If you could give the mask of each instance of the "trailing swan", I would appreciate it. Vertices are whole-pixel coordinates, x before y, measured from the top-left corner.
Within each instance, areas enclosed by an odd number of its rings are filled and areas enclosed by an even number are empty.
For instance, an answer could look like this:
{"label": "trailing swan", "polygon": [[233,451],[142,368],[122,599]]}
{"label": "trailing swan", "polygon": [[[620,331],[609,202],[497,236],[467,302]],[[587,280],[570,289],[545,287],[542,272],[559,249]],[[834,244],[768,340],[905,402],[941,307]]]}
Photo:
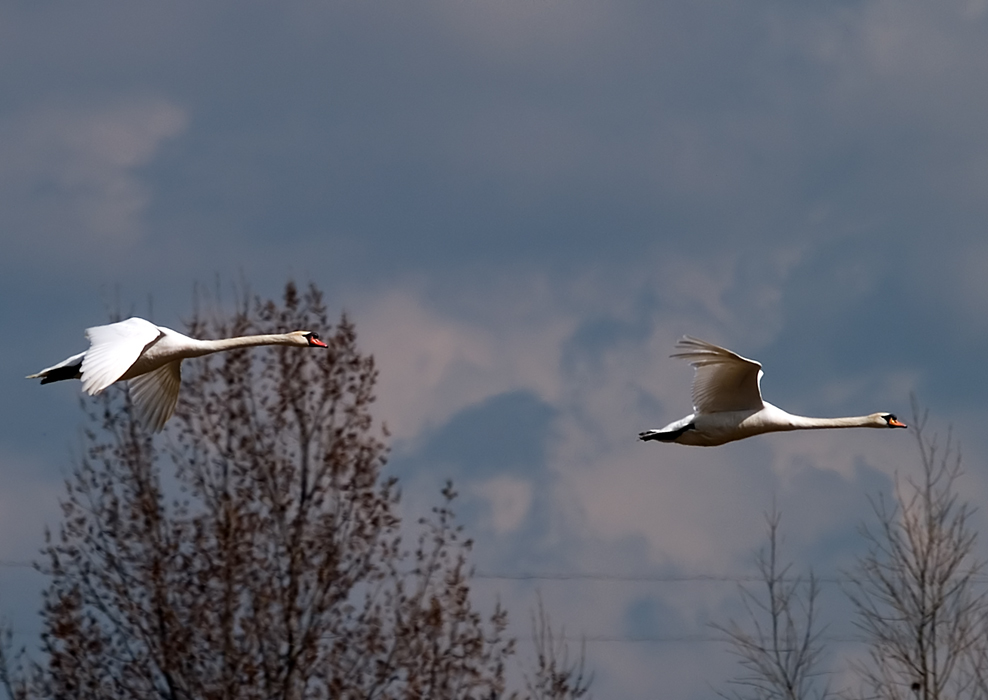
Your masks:
{"label": "trailing swan", "polygon": [[892,413],[874,413],[866,416],[834,418],[810,418],[791,414],[761,399],[760,380],[763,375],[760,363],[740,356],[729,350],[685,335],[676,345],[682,351],[671,355],[689,360],[695,371],[692,389],[694,413],[661,428],[640,432],[639,439],[702,446],[714,446],[768,432],[811,429],[867,427],[872,428],[904,428],[908,427]]}

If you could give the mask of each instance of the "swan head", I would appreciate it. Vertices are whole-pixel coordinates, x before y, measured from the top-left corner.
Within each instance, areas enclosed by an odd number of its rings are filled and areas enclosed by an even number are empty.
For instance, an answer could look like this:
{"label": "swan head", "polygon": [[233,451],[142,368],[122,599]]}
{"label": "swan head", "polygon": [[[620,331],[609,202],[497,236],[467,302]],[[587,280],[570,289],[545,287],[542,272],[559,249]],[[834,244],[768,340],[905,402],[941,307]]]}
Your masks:
{"label": "swan head", "polygon": [[287,334],[287,336],[293,339],[298,345],[327,348],[328,346],[325,342],[321,340],[317,334],[311,331],[299,330]]}
{"label": "swan head", "polygon": [[894,414],[888,413],[881,413],[879,414],[875,414],[881,421],[884,425],[881,427],[896,428],[907,428],[907,425],[899,420]]}

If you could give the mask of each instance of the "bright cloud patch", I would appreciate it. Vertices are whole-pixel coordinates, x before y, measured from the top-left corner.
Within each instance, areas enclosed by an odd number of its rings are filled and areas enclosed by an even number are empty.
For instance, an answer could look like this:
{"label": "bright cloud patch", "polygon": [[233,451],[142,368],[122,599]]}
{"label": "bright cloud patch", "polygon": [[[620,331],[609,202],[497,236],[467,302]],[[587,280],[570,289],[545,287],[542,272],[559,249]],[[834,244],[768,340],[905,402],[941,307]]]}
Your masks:
{"label": "bright cloud patch", "polygon": [[151,200],[151,191],[137,171],[153,159],[164,140],[178,136],[186,127],[188,119],[183,109],[164,99],[148,97],[122,100],[93,107],[44,106],[22,112],[0,125],[0,142],[8,155],[0,166],[0,178],[8,195],[17,194],[9,204],[7,216],[19,216],[34,222],[33,229],[20,229],[21,245],[55,244],[61,247],[85,249],[88,241],[100,247],[133,241],[143,231],[142,216]]}
{"label": "bright cloud patch", "polygon": [[510,476],[501,476],[474,485],[471,490],[473,494],[486,500],[490,508],[491,526],[495,533],[501,534],[516,530],[524,521],[532,502],[532,484],[524,479]]}

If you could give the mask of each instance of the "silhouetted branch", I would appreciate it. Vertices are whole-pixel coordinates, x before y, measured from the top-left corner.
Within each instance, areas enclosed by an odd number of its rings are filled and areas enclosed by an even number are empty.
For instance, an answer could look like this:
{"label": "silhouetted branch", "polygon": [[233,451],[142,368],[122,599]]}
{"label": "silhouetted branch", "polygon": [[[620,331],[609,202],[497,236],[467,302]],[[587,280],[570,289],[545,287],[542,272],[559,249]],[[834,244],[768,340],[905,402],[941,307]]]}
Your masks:
{"label": "silhouetted branch", "polygon": [[827,685],[820,686],[818,680],[822,673],[819,669],[822,653],[821,633],[816,619],[819,582],[811,570],[805,579],[790,575],[791,564],[781,564],[779,560],[779,526],[782,515],[774,508],[766,517],[769,544],[756,555],[756,563],[763,588],[760,592],[746,586],[739,587],[747,618],[745,627],[733,620],[726,625],[713,625],[724,637],[743,670],[743,674],[729,682],[737,688],[729,694],[719,693],[722,697],[735,699],[752,698],[770,700],[799,700],[832,697]]}

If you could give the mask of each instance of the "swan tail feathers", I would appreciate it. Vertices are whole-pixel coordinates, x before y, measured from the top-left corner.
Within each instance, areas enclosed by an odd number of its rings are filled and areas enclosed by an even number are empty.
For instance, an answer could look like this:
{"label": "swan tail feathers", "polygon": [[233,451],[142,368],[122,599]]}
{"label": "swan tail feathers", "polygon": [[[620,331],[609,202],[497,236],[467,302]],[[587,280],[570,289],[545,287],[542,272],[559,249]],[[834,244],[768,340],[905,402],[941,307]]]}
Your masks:
{"label": "swan tail feathers", "polygon": [[687,431],[695,428],[694,423],[690,422],[682,426],[674,429],[667,428],[650,430],[639,433],[639,439],[643,441],[653,440],[657,441],[670,443],[675,442]]}
{"label": "swan tail feathers", "polygon": [[75,365],[54,369],[42,375],[33,375],[32,378],[40,376],[42,385],[59,381],[81,378],[81,362]]}
{"label": "swan tail feathers", "polygon": [[672,440],[668,437],[669,433],[664,433],[659,430],[650,430],[639,433],[639,440],[645,441],[654,440],[664,442],[671,442]]}
{"label": "swan tail feathers", "polygon": [[85,352],[73,356],[51,367],[44,369],[37,373],[26,376],[30,379],[41,378],[42,385],[59,381],[74,379],[78,379],[82,377],[81,369]]}

